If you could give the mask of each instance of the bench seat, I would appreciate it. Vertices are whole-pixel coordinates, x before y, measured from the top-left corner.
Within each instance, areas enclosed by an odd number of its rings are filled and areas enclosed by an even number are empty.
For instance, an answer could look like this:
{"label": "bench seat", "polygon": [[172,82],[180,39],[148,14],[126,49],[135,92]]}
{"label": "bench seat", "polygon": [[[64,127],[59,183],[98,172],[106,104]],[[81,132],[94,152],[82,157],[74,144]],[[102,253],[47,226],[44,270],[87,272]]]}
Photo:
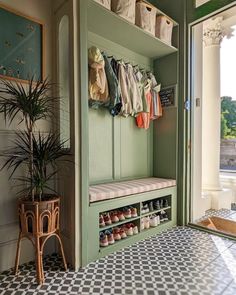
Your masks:
{"label": "bench seat", "polygon": [[157,190],[169,187],[176,186],[176,180],[170,179],[157,178],[151,177],[153,178],[146,178],[127,181],[118,182],[110,183],[95,185],[90,186],[89,193],[90,203],[95,202],[107,200],[122,197],[137,194],[145,192]]}

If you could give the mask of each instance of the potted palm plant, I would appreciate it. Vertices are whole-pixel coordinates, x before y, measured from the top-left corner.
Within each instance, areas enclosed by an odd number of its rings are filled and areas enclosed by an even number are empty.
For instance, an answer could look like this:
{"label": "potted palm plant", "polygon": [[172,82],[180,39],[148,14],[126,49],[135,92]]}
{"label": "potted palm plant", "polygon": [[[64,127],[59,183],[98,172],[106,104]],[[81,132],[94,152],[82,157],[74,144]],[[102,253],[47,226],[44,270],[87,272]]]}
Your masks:
{"label": "potted palm plant", "polygon": [[[28,81],[27,86],[23,86],[19,81],[15,83],[1,79],[0,94],[0,113],[4,113],[5,122],[11,123],[16,120],[25,127],[23,131],[16,131],[16,137],[12,147],[4,151],[1,155],[4,159],[4,163],[1,169],[8,169],[10,172],[10,176],[15,182],[15,186],[19,187],[18,211],[19,213],[19,224],[20,230],[17,249],[15,268],[15,274],[18,270],[21,240],[25,237],[31,240],[36,249],[36,266],[38,283],[43,283],[44,277],[42,263],[42,256],[45,243],[50,237],[55,236],[58,238],[61,248],[65,268],[67,268],[60,233],[59,217],[60,215],[60,198],[53,188],[51,183],[57,173],[57,168],[56,161],[64,156],[64,152],[63,147],[65,143],[60,141],[60,136],[52,131],[46,134],[40,132],[36,132],[36,123],[40,120],[47,119],[51,119],[55,111],[55,105],[59,103],[59,98],[52,95],[52,84],[47,80],[35,82],[33,78]],[[19,167],[24,169],[24,175],[12,178]]]}

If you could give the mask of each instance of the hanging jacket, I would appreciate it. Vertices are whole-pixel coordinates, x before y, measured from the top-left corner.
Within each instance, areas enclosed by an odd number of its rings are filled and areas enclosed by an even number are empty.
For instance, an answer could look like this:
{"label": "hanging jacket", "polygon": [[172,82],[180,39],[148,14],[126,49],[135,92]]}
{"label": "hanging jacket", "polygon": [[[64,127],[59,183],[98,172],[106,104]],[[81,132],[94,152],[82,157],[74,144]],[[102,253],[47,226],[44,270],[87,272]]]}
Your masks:
{"label": "hanging jacket", "polygon": [[147,72],[140,72],[139,74],[138,72],[139,78],[139,80],[143,88],[143,106],[144,106],[143,110],[136,118],[136,123],[138,127],[138,128],[142,128],[147,129],[150,127],[150,122],[151,118],[153,115],[153,106],[151,89],[151,85],[152,85],[151,81],[148,77],[146,73]]}
{"label": "hanging jacket", "polygon": [[122,105],[121,98],[121,93],[119,83],[117,78],[115,74],[111,65],[111,59],[109,59],[105,53],[102,53],[105,63],[105,71],[108,83],[109,89],[109,105],[108,107],[110,112],[112,116],[116,116],[120,113]]}
{"label": "hanging jacket", "polygon": [[126,69],[126,65],[121,61],[118,62],[119,66],[118,73],[118,78],[120,86],[121,92],[122,106],[120,114],[126,117],[130,116],[132,113],[132,102],[130,94],[130,81],[129,81]]}
{"label": "hanging jacket", "polygon": [[118,80],[119,66],[118,61],[113,57],[112,57],[110,61],[111,66]]}
{"label": "hanging jacket", "polygon": [[157,83],[155,76],[150,72],[148,75],[148,77],[151,81],[151,90],[153,106],[153,115],[151,116],[151,120],[154,120],[162,116],[162,107],[161,105],[159,93],[161,88],[161,85]]}
{"label": "hanging jacket", "polygon": [[127,64],[126,67],[127,78],[129,81],[129,88],[130,98],[132,102],[132,109],[131,116],[135,116],[134,117],[139,113],[143,111],[143,103],[141,95],[141,91],[140,91],[137,78],[136,78],[133,66],[131,64]]}
{"label": "hanging jacket", "polygon": [[142,100],[143,108],[143,112],[149,112],[150,110],[150,109],[147,102],[146,95],[151,89],[151,82],[147,75],[145,71],[141,71],[137,68],[136,67],[135,74],[139,87],[140,93]]}
{"label": "hanging jacket", "polygon": [[93,46],[94,47],[89,48],[88,52],[89,74],[89,103],[90,107],[94,108],[98,108],[100,106],[105,106],[109,104],[109,100],[108,85],[105,70],[105,62],[103,57],[99,49],[98,48]]}
{"label": "hanging jacket", "polygon": [[149,112],[143,112],[139,114],[138,115],[136,118],[136,124],[138,128],[142,128],[147,130],[150,126],[150,121],[152,109],[152,98],[151,93],[150,91],[145,94],[146,103],[149,110]]}

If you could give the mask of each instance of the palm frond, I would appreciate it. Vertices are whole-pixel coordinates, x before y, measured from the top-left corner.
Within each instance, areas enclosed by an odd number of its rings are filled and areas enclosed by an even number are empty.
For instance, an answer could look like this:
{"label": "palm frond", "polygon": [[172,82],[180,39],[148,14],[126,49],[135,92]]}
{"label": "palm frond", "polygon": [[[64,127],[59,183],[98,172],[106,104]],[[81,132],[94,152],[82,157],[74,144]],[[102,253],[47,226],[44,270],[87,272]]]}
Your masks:
{"label": "palm frond", "polygon": [[28,82],[27,86],[25,89],[21,83],[17,82],[13,84],[11,81],[1,80],[0,93],[0,113],[4,114],[5,121],[9,120],[10,124],[19,114],[19,124],[24,120],[30,120],[34,125],[36,121],[42,119],[47,119],[48,116],[54,116],[55,112],[55,103],[59,102],[59,97],[52,96],[51,90],[53,85],[47,78],[43,81],[36,81],[36,83],[32,77]]}
{"label": "palm frond", "polygon": [[[33,151],[33,167],[32,176],[26,177],[19,177],[13,179],[20,181],[24,185],[32,185],[26,189],[35,189],[36,192],[39,191],[43,192],[49,182],[54,178],[58,171],[56,167],[56,161],[62,158],[65,154],[63,147],[66,142],[60,142],[60,135],[51,133],[43,134],[39,132],[39,133],[32,135]],[[9,178],[12,178],[18,168],[23,166],[28,167],[30,163],[29,159],[31,154],[30,143],[30,137],[27,131],[17,133],[17,138],[12,142],[15,147],[7,149],[0,157],[4,157],[5,162],[1,168],[0,166],[0,170],[6,169],[11,171]]]}

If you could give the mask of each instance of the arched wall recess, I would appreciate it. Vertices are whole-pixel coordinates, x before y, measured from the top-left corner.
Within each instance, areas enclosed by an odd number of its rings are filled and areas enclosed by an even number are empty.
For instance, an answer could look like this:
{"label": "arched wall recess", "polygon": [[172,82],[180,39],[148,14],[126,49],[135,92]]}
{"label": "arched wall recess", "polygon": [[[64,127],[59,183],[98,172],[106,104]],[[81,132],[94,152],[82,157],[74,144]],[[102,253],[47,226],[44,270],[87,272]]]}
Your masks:
{"label": "arched wall recess", "polygon": [[58,60],[58,73],[59,91],[59,95],[61,99],[60,102],[60,133],[61,141],[65,141],[65,148],[70,150],[70,69],[69,60],[70,56],[69,51],[70,51],[69,38],[69,17],[65,14],[61,19],[59,24],[58,33],[58,53],[59,51]]}

